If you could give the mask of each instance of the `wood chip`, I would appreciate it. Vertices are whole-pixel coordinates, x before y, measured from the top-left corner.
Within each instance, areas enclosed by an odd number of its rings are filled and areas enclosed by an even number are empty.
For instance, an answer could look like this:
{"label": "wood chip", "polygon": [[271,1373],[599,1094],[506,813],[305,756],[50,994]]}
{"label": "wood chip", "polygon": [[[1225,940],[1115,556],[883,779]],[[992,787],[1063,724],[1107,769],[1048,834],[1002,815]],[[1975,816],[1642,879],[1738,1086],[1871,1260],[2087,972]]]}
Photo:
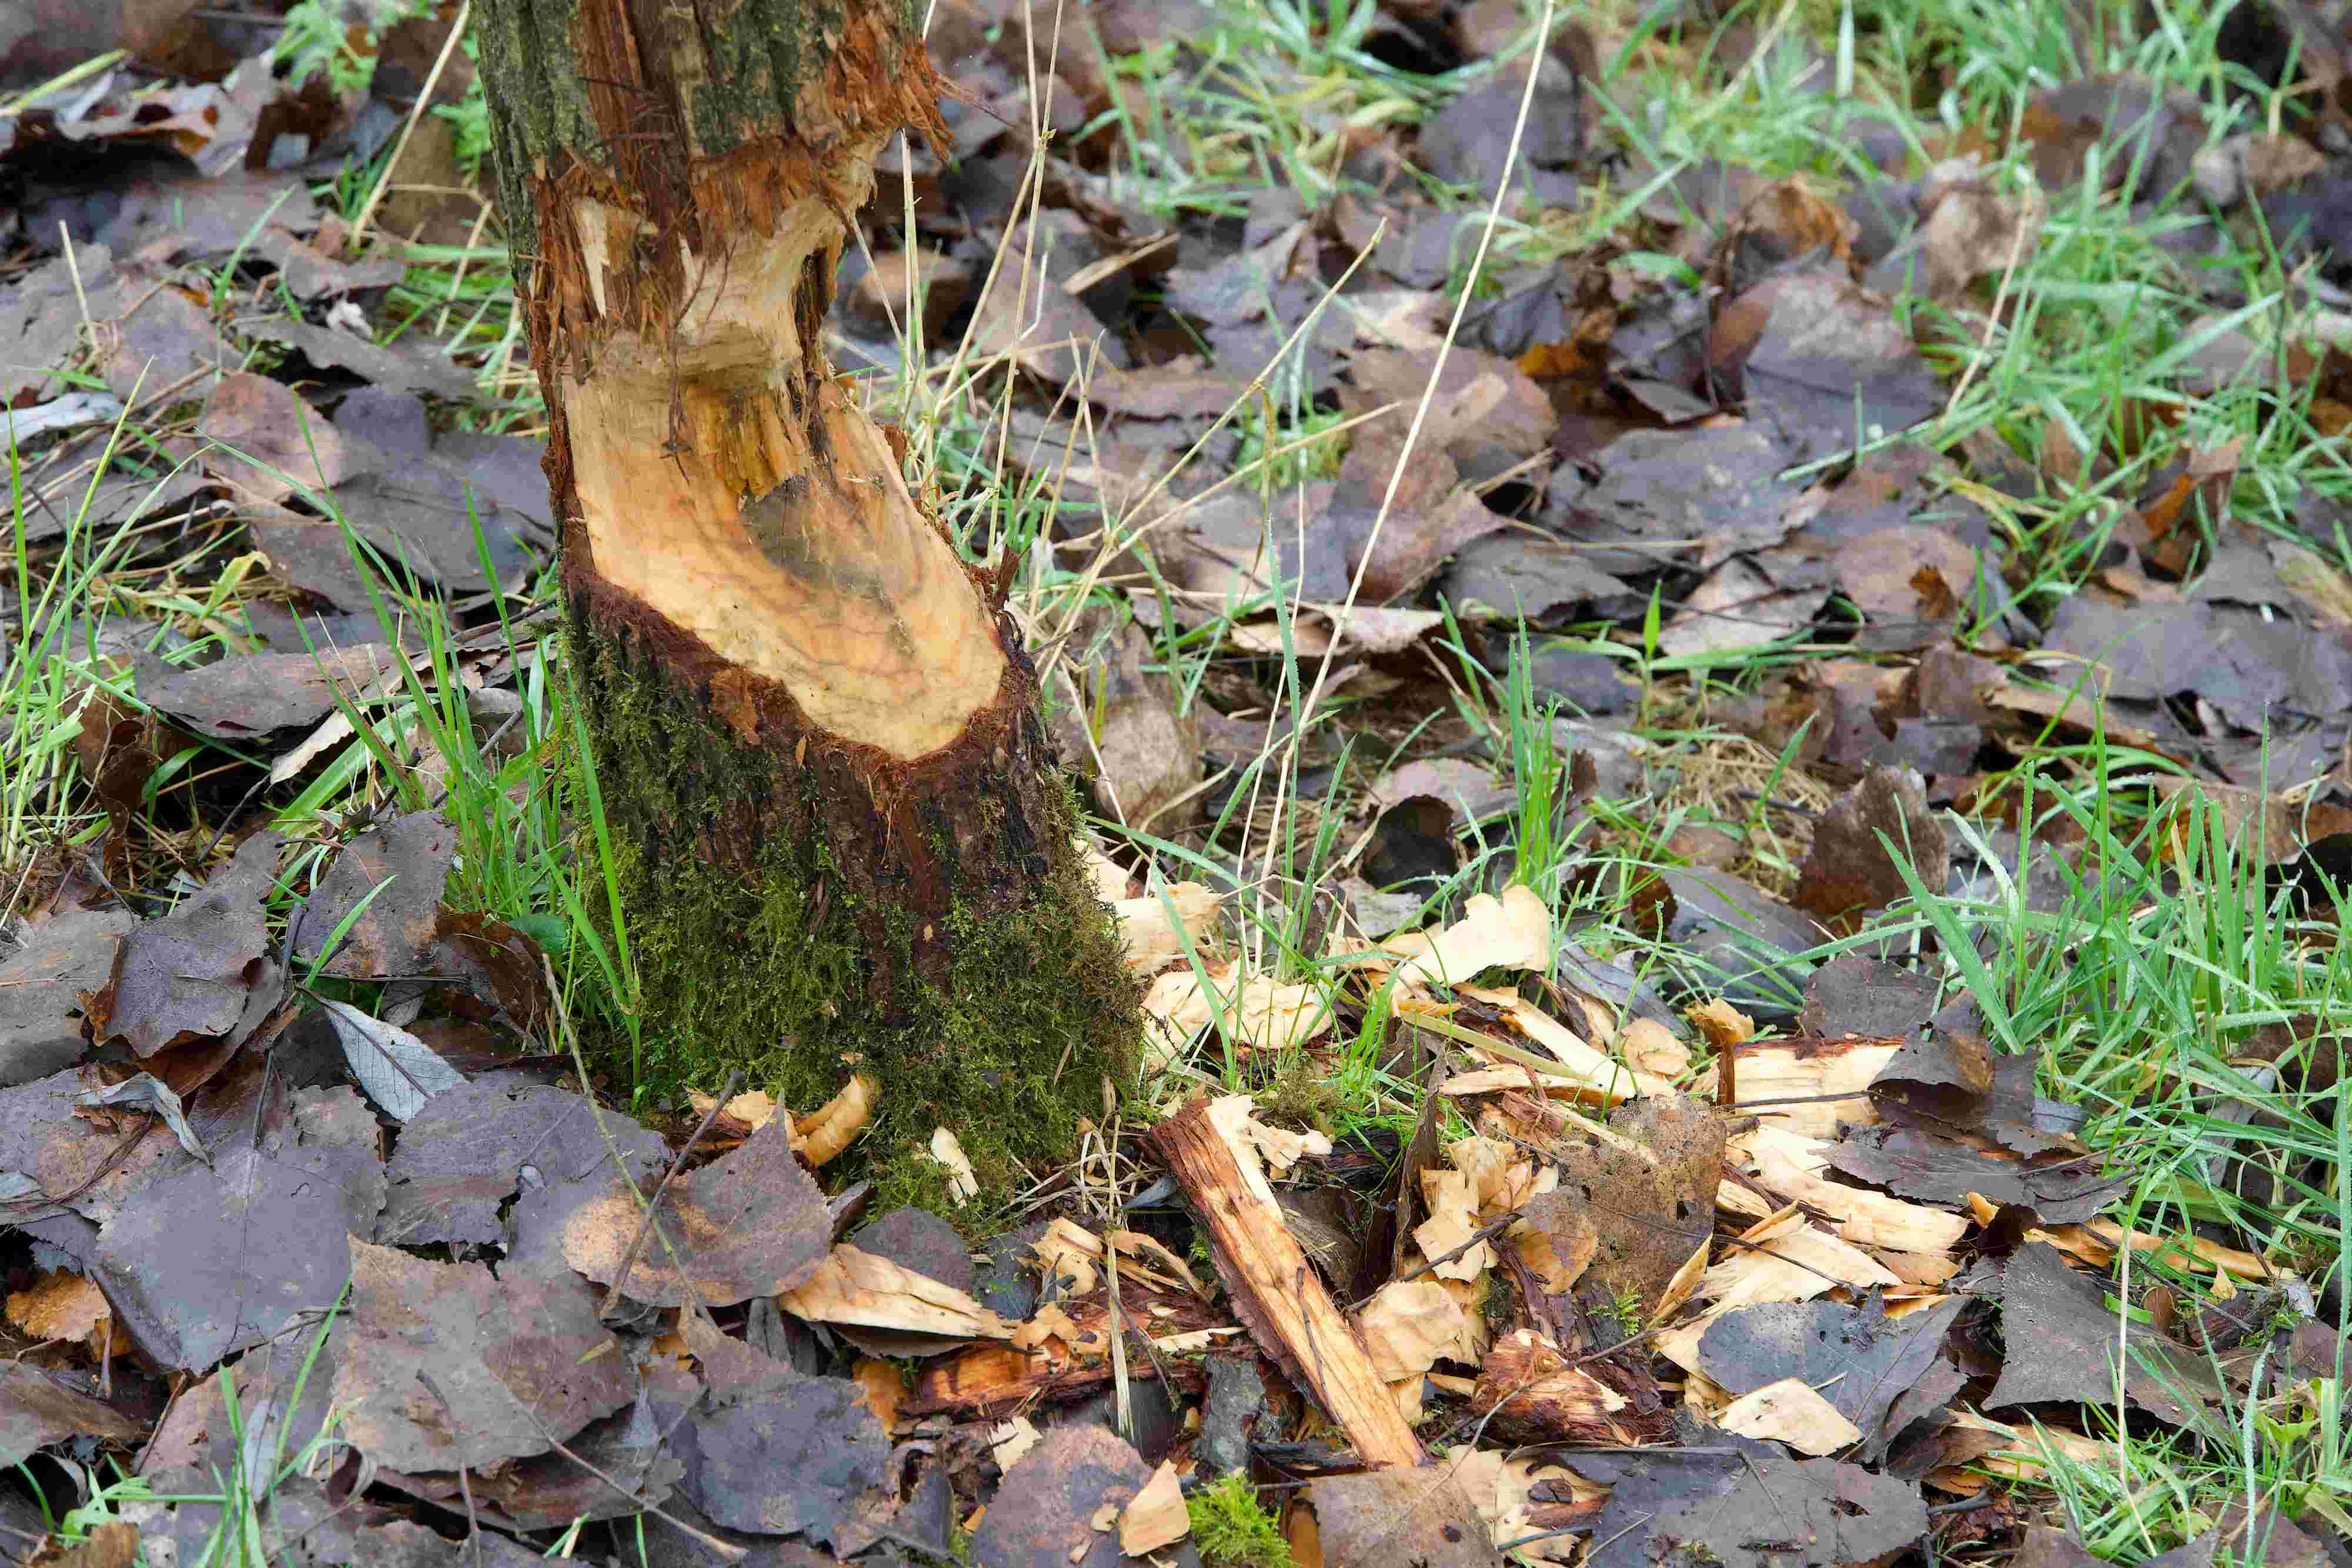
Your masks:
{"label": "wood chip", "polygon": [[1176,1050],[1205,1026],[1214,1024],[1235,1043],[1266,1051],[1288,1050],[1319,1038],[1332,1028],[1333,1014],[1318,988],[1306,983],[1283,983],[1263,975],[1242,976],[1237,962],[1207,965],[1205,988],[1201,976],[1188,968],[1161,975],[1147,991],[1143,1010],[1153,1024],[1163,1051]]}
{"label": "wood chip", "polygon": [[869,1121],[881,1092],[877,1082],[858,1073],[833,1099],[808,1117],[797,1119],[793,1128],[793,1147],[811,1167],[821,1167],[843,1151]]}
{"label": "wood chip", "polygon": [[948,1171],[950,1197],[959,1207],[978,1195],[979,1184],[976,1173],[955,1134],[942,1125],[934,1132],[929,1148],[930,1157]]}
{"label": "wood chip", "polygon": [[1359,1322],[1376,1374],[1390,1384],[1426,1372],[1442,1356],[1451,1354],[1465,1325],[1465,1314],[1442,1284],[1431,1280],[1391,1282],[1375,1294],[1359,1314]]}
{"label": "wood chip", "polygon": [[1717,1416],[1717,1424],[1725,1429],[1751,1438],[1778,1440],[1812,1458],[1825,1457],[1861,1440],[1862,1433],[1854,1424],[1801,1378],[1791,1376],[1761,1387],[1735,1400]]}
{"label": "wood chip", "polygon": [[1866,1091],[1895,1055],[1900,1040],[1851,1037],[1833,1040],[1811,1039],[1752,1043],[1736,1048],[1733,1061],[1736,1103],[1729,1108],[1758,1116],[1768,1124],[1807,1136],[1835,1138],[1842,1124],[1864,1126],[1877,1123],[1875,1106]]}
{"label": "wood chip", "polygon": [[964,1292],[843,1242],[835,1246],[807,1282],[777,1297],[781,1307],[807,1321],[931,1335],[952,1340],[1010,1339],[1016,1327]]}
{"label": "wood chip", "polygon": [[1483,970],[1495,967],[1538,971],[1549,967],[1552,956],[1552,930],[1549,908],[1532,889],[1515,883],[1500,895],[1476,894],[1466,903],[1462,919],[1436,933],[1411,933],[1390,938],[1385,946],[1405,956],[1395,976],[1402,986],[1426,989],[1431,985],[1465,983]]}
{"label": "wood chip", "polygon": [[1782,1198],[1805,1203],[1835,1219],[1841,1239],[1858,1245],[1933,1256],[1947,1253],[1967,1233],[1967,1218],[1833,1181],[1824,1176],[1831,1143],[1775,1127],[1761,1125],[1733,1139],[1726,1148],[1727,1158],[1748,1166],[1761,1185]]}
{"label": "wood chip", "polygon": [[1752,1227],[1738,1239],[1748,1245],[1736,1247],[1702,1275],[1698,1295],[1723,1307],[1732,1308],[1765,1302],[1810,1300],[1842,1285],[1865,1288],[1899,1285],[1899,1278],[1859,1248],[1814,1228],[1795,1204]]}
{"label": "wood chip", "polygon": [[1172,1461],[1163,1460],[1141,1492],[1138,1493],[1117,1518],[1121,1549],[1129,1557],[1140,1557],[1172,1544],[1189,1533],[1189,1517]]}

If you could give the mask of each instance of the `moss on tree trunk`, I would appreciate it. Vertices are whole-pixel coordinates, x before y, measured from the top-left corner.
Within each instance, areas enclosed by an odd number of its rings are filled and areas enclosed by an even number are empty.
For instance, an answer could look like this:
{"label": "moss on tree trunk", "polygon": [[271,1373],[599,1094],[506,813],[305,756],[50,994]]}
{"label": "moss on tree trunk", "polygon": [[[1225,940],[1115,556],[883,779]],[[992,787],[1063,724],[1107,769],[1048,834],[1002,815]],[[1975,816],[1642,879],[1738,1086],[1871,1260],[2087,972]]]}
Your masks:
{"label": "moss on tree trunk", "polygon": [[1073,848],[1076,814],[1036,715],[1037,681],[992,579],[969,565],[903,481],[895,435],[876,426],[824,360],[819,336],[848,218],[871,192],[873,156],[903,125],[935,126],[934,77],[900,7],[866,3],[824,7],[771,0],[482,0],[482,56],[506,224],[548,411],[550,492],[561,518],[574,679],[589,710],[600,789],[623,858],[622,899],[639,968],[651,1069],[664,1080],[714,1083],[736,1065],[803,1112],[863,1070],[882,1086],[881,1124],[893,1148],[919,1146],[944,1122],[984,1166],[991,1152],[1051,1159],[1067,1152],[1079,1116],[1098,1113],[1102,1080],[1132,1071],[1137,994]]}

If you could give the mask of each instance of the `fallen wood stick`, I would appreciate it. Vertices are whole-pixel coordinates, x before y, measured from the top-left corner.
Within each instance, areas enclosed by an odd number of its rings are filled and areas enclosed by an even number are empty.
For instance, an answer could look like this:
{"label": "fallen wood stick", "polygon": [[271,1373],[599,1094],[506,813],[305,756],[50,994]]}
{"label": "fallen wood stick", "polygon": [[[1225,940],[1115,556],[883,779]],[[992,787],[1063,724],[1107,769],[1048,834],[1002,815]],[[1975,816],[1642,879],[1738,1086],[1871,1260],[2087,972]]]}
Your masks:
{"label": "fallen wood stick", "polygon": [[1425,1456],[1388,1385],[1377,1375],[1357,1326],[1339,1311],[1291,1233],[1265,1175],[1258,1155],[1241,1130],[1252,1106],[1248,1097],[1236,1095],[1212,1101],[1195,1097],[1153,1129],[1148,1140],[1182,1189],[1210,1236],[1213,1257],[1233,1299],[1234,1312],[1265,1351],[1340,1425],[1360,1456],[1371,1465],[1418,1465]]}

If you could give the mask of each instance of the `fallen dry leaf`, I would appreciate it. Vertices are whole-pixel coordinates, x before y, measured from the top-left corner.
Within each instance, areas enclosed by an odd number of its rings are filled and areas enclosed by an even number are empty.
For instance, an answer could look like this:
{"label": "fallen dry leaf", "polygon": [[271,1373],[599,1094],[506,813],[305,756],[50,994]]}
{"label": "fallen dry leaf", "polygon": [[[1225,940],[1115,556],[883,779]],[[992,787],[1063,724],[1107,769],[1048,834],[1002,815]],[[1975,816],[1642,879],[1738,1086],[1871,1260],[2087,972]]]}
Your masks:
{"label": "fallen dry leaf", "polygon": [[1951,859],[1948,831],[1927,804],[1917,776],[1905,771],[1877,766],[1821,817],[1791,903],[1824,919],[1841,918],[1890,904],[1908,896],[1908,886],[1898,856],[1930,895],[1940,895],[1948,883]]}
{"label": "fallen dry leaf", "polygon": [[1433,1281],[1391,1281],[1357,1314],[1368,1353],[1380,1377],[1391,1384],[1427,1371],[1440,1357],[1451,1355],[1467,1325],[1465,1312],[1443,1285]]}
{"label": "fallen dry leaf", "polygon": [[601,1285],[614,1286],[635,1300],[680,1306],[690,1291],[709,1306],[728,1305],[757,1295],[784,1293],[810,1281],[824,1262],[832,1225],[823,1193],[792,1152],[781,1116],[756,1131],[724,1158],[672,1180],[659,1203],[657,1218],[669,1245],[646,1236],[638,1195],[616,1178],[603,1197],[572,1212],[562,1228],[562,1253],[571,1265]]}
{"label": "fallen dry leaf", "polygon": [[[1186,881],[1136,898],[1120,897],[1111,902],[1129,968],[1139,974],[1154,974],[1171,963],[1194,953],[1205,954],[1220,902],[1218,894],[1202,884]],[[1126,876],[1112,867],[1123,889]]]}
{"label": "fallen dry leaf", "polygon": [[31,1288],[7,1295],[6,1317],[34,1341],[96,1344],[110,1332],[111,1311],[101,1290],[89,1278],[67,1270],[44,1271]]}

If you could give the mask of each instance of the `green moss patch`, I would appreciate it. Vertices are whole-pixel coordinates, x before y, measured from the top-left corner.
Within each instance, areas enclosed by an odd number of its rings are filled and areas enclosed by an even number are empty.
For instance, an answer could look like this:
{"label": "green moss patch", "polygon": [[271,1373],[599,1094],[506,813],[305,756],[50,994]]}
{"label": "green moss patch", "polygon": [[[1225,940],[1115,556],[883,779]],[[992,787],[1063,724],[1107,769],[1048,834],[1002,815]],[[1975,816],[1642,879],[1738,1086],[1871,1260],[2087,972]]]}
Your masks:
{"label": "green moss patch", "polygon": [[[677,696],[670,685],[574,628],[574,670],[596,724],[597,778],[619,860],[618,880],[640,984],[642,1056],[633,1064],[640,1089],[666,1098],[689,1086],[716,1091],[733,1069],[803,1114],[863,1071],[882,1086],[877,1120],[852,1151],[888,1197],[949,1211],[940,1167],[922,1155],[937,1126],[953,1129],[986,1186],[1001,1191],[1069,1157],[1083,1118],[1101,1118],[1104,1079],[1124,1094],[1133,1084],[1140,1028],[1138,988],[1127,974],[1110,921],[1071,853],[1052,854],[1047,873],[1024,905],[997,915],[951,915],[945,983],[900,985],[897,1007],[877,1005],[868,978],[877,972],[912,977],[910,920],[901,910],[861,908],[828,843],[768,837],[748,874],[714,866],[689,852],[693,832],[748,801],[815,788],[807,776],[780,778],[773,755],[741,743]],[[1066,798],[1055,845],[1067,844],[1076,819]],[[877,952],[866,932],[887,933]]]}

